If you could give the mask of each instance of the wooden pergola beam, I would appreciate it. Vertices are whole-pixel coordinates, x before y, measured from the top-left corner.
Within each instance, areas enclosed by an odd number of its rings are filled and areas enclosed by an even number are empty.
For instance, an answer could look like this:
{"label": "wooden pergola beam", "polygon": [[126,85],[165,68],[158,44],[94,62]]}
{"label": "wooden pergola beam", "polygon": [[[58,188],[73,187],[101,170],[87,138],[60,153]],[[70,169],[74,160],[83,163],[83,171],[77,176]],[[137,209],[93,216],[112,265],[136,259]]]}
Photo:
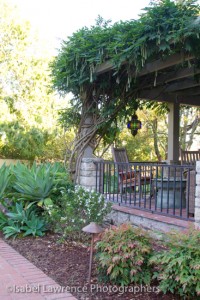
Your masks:
{"label": "wooden pergola beam", "polygon": [[[178,53],[170,56],[165,59],[161,59],[148,63],[146,63],[142,70],[137,74],[137,77],[140,77],[150,73],[154,72],[176,65],[185,61],[192,60],[190,59],[195,58],[191,55],[190,55],[178,54]],[[106,61],[108,62],[103,63],[95,68],[94,74],[98,76],[99,75],[106,72],[111,71],[113,68],[114,70],[114,64],[110,61]],[[122,65],[126,64],[126,62],[123,62]]]}
{"label": "wooden pergola beam", "polygon": [[[200,74],[200,69],[195,70],[194,67],[186,68],[175,70],[171,70],[168,68],[179,65],[184,62],[194,59],[194,56],[190,55],[185,55],[182,53],[177,53],[165,59],[159,59],[155,61],[151,62],[145,64],[144,68],[135,76],[139,77],[143,77],[142,81],[139,88],[138,99],[151,100],[162,102],[168,102],[184,104],[194,106],[200,106],[200,84],[192,78],[196,74]],[[114,70],[114,64],[110,61],[108,61],[96,67],[95,72],[94,72],[96,76],[109,71]],[[148,77],[148,75],[153,73],[157,71],[158,73],[158,76],[154,83],[153,77]],[[163,74],[159,74],[161,70],[164,70]],[[128,62],[125,62],[121,64],[122,66]],[[143,76],[147,75],[146,77]]]}
{"label": "wooden pergola beam", "polygon": [[103,73],[107,72],[113,69],[114,68],[114,64],[110,61],[107,61],[101,64],[96,67],[94,73],[95,75],[99,75]]}
{"label": "wooden pergola beam", "polygon": [[198,86],[199,87],[194,87],[190,89],[180,91],[176,92],[177,95],[184,96],[184,95],[189,96],[195,96],[199,95],[200,97],[200,87]]}
{"label": "wooden pergola beam", "polygon": [[149,90],[141,91],[138,95],[138,99],[150,100],[154,101],[163,102],[177,103],[182,104],[193,106],[200,106],[200,95],[193,96],[185,95],[180,95],[172,93],[173,94],[166,93],[160,89],[161,90],[155,89],[157,90],[151,89],[153,90]]}
{"label": "wooden pergola beam", "polygon": [[190,55],[185,56],[182,54],[174,54],[164,60],[162,59],[157,60],[150,63],[147,63],[144,67],[137,75],[137,77],[140,77],[148,74],[154,72],[165,69],[172,66],[182,63],[185,61],[191,60],[194,57]]}
{"label": "wooden pergola beam", "polygon": [[187,89],[190,88],[191,88],[195,87],[200,86],[200,83],[196,81],[193,79],[187,78],[189,79],[182,80],[179,82],[172,83],[166,87],[165,91],[171,93],[169,92],[174,92]]}
{"label": "wooden pergola beam", "polygon": [[191,68],[186,68],[175,71],[170,71],[165,74],[160,74],[157,76],[155,84],[158,85],[160,85],[166,83],[170,83],[170,82],[182,79],[189,77],[193,77],[195,75],[200,74],[200,69],[196,69],[193,67],[189,67]]}
{"label": "wooden pergola beam", "polygon": [[177,71],[170,71],[165,74],[160,74],[155,78],[153,78],[153,80],[151,76],[151,81],[149,79],[149,81],[146,85],[145,81],[142,85],[143,89],[149,88],[155,86],[163,86],[167,84],[169,85],[170,83],[173,84],[173,80],[175,82],[178,80],[186,78],[194,77],[194,75],[200,74],[200,69],[195,70],[194,66],[190,68],[181,69]]}
{"label": "wooden pergola beam", "polygon": [[138,90],[141,91],[140,94],[145,95],[146,95],[147,99],[149,99],[148,95],[154,95],[149,97],[153,98],[152,97],[157,99],[158,96],[160,99],[160,94],[171,94],[180,95],[180,92],[183,92],[183,94],[187,95],[187,90],[191,91],[191,87],[192,88],[200,87],[200,83],[191,78],[187,78],[178,82],[175,81],[174,83],[167,84],[160,86],[154,87],[151,85],[148,86],[148,88],[145,86],[141,84],[142,88]]}

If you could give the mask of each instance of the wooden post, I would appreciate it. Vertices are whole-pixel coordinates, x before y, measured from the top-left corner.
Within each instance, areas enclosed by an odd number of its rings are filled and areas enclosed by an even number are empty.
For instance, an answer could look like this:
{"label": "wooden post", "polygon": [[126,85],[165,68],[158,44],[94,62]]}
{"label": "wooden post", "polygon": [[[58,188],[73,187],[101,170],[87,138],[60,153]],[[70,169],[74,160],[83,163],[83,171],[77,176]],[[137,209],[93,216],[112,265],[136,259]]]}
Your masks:
{"label": "wooden post", "polygon": [[168,117],[168,154],[167,159],[168,163],[178,163],[179,159],[179,115],[179,104],[175,103],[169,103],[169,107],[170,111]]}

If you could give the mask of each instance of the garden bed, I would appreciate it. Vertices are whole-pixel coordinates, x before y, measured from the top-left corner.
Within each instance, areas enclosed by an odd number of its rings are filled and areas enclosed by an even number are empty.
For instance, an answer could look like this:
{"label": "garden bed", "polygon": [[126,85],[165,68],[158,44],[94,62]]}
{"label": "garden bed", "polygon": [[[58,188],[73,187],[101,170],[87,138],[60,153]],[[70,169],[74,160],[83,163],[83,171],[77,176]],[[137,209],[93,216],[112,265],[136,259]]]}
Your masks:
{"label": "garden bed", "polygon": [[[91,289],[87,281],[89,261],[89,248],[82,244],[76,243],[74,242],[58,243],[58,235],[48,234],[46,236],[39,238],[28,237],[21,239],[19,238],[14,240],[10,239],[5,241],[17,251],[59,284],[66,287],[71,287],[70,291],[77,299],[86,300],[114,300],[118,299],[123,300],[129,300],[133,299],[146,300],[150,299],[155,300],[161,299],[166,300],[177,300],[181,298],[170,294],[166,295],[157,292],[157,287],[156,283],[147,288],[145,285],[144,287],[133,285],[128,287],[129,291],[123,293],[122,289],[112,286],[109,287],[98,282],[96,274],[96,267],[93,263]],[[77,291],[78,287],[82,292]]]}

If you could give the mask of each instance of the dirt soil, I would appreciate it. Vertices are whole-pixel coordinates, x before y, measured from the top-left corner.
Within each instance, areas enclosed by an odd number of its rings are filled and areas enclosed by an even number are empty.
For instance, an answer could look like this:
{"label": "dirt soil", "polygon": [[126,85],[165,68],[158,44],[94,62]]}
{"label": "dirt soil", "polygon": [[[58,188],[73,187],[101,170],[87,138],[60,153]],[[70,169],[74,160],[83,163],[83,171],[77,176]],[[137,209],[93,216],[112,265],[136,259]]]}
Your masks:
{"label": "dirt soil", "polygon": [[157,285],[145,286],[130,285],[124,293],[122,288],[110,285],[103,284],[98,282],[95,263],[93,263],[91,285],[88,284],[89,256],[89,247],[74,242],[62,243],[64,244],[58,243],[58,237],[54,234],[47,234],[46,236],[39,238],[28,237],[21,239],[10,239],[5,241],[17,251],[59,284],[65,287],[70,287],[70,291],[77,299],[84,300],[132,300],[136,299],[143,300],[161,300],[177,300],[181,298],[170,294],[164,295],[158,291]]}

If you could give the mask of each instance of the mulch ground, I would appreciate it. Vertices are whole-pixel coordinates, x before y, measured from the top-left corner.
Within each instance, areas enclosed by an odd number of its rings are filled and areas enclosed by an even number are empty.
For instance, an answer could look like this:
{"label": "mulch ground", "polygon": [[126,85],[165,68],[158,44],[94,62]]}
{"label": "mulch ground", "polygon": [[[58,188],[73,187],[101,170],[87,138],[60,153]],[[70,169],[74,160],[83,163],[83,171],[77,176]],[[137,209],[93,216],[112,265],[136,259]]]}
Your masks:
{"label": "mulch ground", "polygon": [[39,238],[28,237],[14,240],[10,239],[5,241],[17,251],[59,284],[65,287],[69,287],[69,291],[78,299],[83,300],[132,300],[136,299],[143,300],[161,300],[179,300],[180,298],[171,294],[165,295],[159,292],[156,284],[148,287],[144,286],[131,285],[125,288],[127,291],[123,290],[123,288],[104,284],[98,282],[95,263],[93,263],[91,286],[88,282],[89,258],[89,248],[82,244],[73,242],[59,243],[58,240],[58,236],[54,234],[47,234],[46,236]]}

